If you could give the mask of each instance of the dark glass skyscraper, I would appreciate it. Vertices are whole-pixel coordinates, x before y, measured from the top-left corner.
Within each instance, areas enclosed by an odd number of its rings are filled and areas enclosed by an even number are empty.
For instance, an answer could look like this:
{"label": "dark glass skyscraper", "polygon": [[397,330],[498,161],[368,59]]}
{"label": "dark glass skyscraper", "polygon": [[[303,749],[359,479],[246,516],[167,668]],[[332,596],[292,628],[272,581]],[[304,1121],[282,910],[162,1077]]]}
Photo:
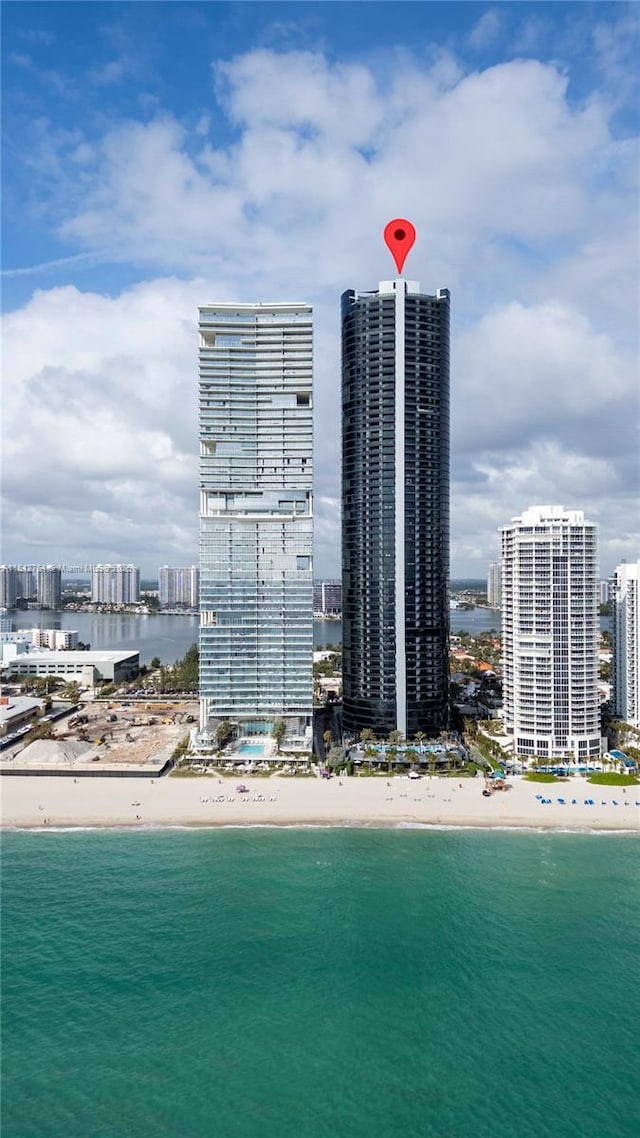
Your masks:
{"label": "dark glass skyscraper", "polygon": [[449,522],[449,291],[441,288],[434,297],[420,293],[418,283],[401,279],[381,283],[377,292],[360,293],[350,290],[342,295],[342,419],[343,715],[345,731],[356,734],[368,727],[381,737],[396,729],[409,739],[417,733],[438,734],[448,723]]}

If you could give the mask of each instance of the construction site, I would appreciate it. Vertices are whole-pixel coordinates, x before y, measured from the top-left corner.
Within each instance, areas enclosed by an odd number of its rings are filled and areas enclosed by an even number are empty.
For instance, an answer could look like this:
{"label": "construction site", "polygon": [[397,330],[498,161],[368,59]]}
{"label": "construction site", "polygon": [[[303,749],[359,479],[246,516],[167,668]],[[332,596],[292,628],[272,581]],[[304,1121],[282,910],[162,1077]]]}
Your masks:
{"label": "construction site", "polygon": [[199,707],[195,701],[108,702],[87,702],[70,718],[57,721],[50,738],[38,738],[10,754],[3,754],[0,764],[0,772],[4,774],[30,773],[88,775],[159,775],[169,768],[174,749],[186,738],[196,722]]}

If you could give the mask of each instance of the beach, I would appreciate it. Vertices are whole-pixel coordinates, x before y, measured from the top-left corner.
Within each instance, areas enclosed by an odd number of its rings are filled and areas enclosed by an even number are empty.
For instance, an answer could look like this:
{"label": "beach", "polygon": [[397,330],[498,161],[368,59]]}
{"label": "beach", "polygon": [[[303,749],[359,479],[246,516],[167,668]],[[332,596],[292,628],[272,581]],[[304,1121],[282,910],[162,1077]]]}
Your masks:
{"label": "beach", "polygon": [[239,780],[212,776],[117,779],[94,777],[11,776],[3,778],[1,818],[3,828],[71,827],[308,825],[393,827],[401,825],[611,830],[640,831],[640,787],[597,787],[578,777],[557,784],[541,784],[514,777],[505,791],[495,791],[489,799],[482,796],[483,780],[428,777],[413,780],[405,776],[334,778],[329,780],[290,777],[244,778],[248,793],[237,792]]}

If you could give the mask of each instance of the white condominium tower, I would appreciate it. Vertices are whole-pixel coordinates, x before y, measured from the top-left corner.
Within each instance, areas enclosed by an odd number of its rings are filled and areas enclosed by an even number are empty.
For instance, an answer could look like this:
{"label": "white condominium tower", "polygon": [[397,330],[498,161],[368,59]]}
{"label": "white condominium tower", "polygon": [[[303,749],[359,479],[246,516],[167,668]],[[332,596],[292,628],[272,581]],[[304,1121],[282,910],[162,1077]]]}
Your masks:
{"label": "white condominium tower", "polygon": [[500,609],[502,598],[501,565],[497,562],[491,562],[489,568],[487,582],[487,603],[489,608],[496,609]]}
{"label": "white condominium tower", "polygon": [[115,565],[106,564],[93,566],[91,577],[91,601],[95,603],[118,604],[125,604],[140,603],[140,570],[136,566],[119,564]]}
{"label": "white condominium tower", "polygon": [[612,632],[612,669],[613,681],[612,702],[616,716],[635,727],[640,728],[640,561],[632,563],[623,563],[616,568],[612,584],[613,617]]}
{"label": "white condominium tower", "polygon": [[171,607],[175,605],[181,605],[191,608],[198,608],[199,580],[199,570],[196,566],[184,567],[174,567],[164,566],[159,569],[159,603],[161,607]]}
{"label": "white condominium tower", "polygon": [[36,575],[33,569],[23,566],[4,566],[0,567],[0,607],[13,608],[17,599],[35,600],[37,595]]}
{"label": "white condominium tower", "polygon": [[15,566],[3,566],[0,566],[0,607],[10,609],[14,607],[18,594],[18,574]]}
{"label": "white condominium tower", "polygon": [[513,736],[515,753],[532,758],[571,755],[579,760],[601,753],[597,678],[598,618],[597,612],[598,588],[596,527],[585,520],[582,511],[567,511],[557,506],[533,506],[502,529],[502,599],[504,720],[506,731]]}
{"label": "white condominium tower", "polygon": [[53,566],[39,566],[37,570],[37,603],[46,608],[56,608],[60,606],[62,594],[61,568]]}
{"label": "white condominium tower", "polygon": [[312,310],[307,304],[224,304],[201,307],[199,312],[200,438],[200,676],[201,728],[213,727],[224,718],[239,724],[243,733],[268,733],[277,717],[285,719],[290,729],[299,731],[311,723],[313,639],[312,504]]}

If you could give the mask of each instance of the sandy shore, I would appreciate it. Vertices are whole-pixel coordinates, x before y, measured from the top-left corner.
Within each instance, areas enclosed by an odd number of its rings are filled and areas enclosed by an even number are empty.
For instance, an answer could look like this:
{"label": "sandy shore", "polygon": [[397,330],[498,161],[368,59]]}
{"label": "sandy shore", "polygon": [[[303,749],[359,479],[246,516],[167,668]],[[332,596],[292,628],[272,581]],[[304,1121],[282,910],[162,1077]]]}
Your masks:
{"label": "sandy shore", "polygon": [[[32,827],[216,825],[346,825],[393,826],[412,823],[450,826],[564,828],[640,831],[640,787],[619,788],[591,786],[579,777],[563,784],[534,784],[515,778],[506,792],[496,792],[488,800],[482,797],[483,780],[385,778],[299,779],[289,778],[245,779],[251,793],[238,795],[235,780],[210,777],[142,779],[33,777],[2,777],[2,827]],[[552,800],[550,804],[541,804],[536,795]],[[594,806],[585,805],[585,799],[593,799]]]}

